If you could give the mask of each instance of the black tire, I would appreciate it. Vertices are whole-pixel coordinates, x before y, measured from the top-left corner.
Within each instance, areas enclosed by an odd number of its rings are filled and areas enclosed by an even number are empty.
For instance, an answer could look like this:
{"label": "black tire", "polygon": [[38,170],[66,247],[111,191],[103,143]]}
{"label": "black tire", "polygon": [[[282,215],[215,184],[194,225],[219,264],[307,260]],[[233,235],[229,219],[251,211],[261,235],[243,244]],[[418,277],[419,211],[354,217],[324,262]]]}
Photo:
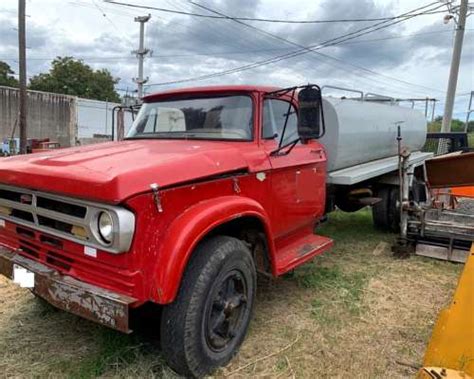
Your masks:
{"label": "black tire", "polygon": [[381,201],[372,207],[372,210],[374,226],[378,229],[397,233],[400,229],[400,217],[397,205],[399,198],[399,189],[394,186],[385,186],[378,189],[376,196],[382,199]]}
{"label": "black tire", "polygon": [[390,189],[390,196],[389,205],[388,212],[389,210],[388,217],[388,230],[394,233],[400,233],[400,210],[398,206],[400,194],[398,187],[394,187]]}
{"label": "black tire", "polygon": [[183,278],[177,298],[172,304],[164,307],[161,320],[161,342],[164,356],[169,366],[179,374],[189,377],[201,377],[211,372],[216,368],[229,362],[237,352],[246,335],[252,313],[256,289],[256,269],[250,252],[243,242],[235,238],[224,236],[218,236],[204,242],[194,251]]}
{"label": "black tire", "polygon": [[377,229],[383,230],[387,230],[388,226],[388,212],[390,193],[390,187],[382,187],[377,190],[376,196],[382,199],[379,203],[375,204],[372,208],[373,221],[374,225]]}

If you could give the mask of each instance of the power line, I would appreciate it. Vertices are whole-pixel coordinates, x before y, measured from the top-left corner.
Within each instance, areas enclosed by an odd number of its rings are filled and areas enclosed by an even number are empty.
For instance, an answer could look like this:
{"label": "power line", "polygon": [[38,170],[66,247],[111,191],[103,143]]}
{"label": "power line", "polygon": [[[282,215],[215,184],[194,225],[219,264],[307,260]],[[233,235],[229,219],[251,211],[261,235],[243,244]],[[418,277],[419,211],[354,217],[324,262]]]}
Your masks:
{"label": "power line", "polygon": [[102,8],[97,4],[95,0],[91,0],[93,4],[106,20],[117,30],[131,46],[133,46],[128,38],[123,32],[122,30],[118,28],[116,24],[110,19]]}
{"label": "power line", "polygon": [[[381,29],[386,28],[407,20],[417,16],[409,15],[414,12],[433,6],[439,2],[433,2],[426,5],[405,13],[397,17],[405,16],[405,18],[398,20],[386,25],[387,21],[382,22],[366,27],[357,30],[323,42],[318,44],[308,46],[303,49],[296,50],[292,52],[249,64],[222,71],[196,77],[160,83],[150,84],[147,86],[156,85],[166,85],[182,83],[199,80],[203,80],[226,75],[243,71],[256,68],[270,64],[276,63],[280,61],[296,57],[307,53],[311,51],[315,51],[323,48],[341,43]],[[438,9],[444,4],[435,8],[434,9]]]}
{"label": "power line", "polygon": [[[260,53],[269,52],[290,50],[289,46],[288,48],[274,48],[249,50],[229,51],[219,51],[211,53],[201,53],[179,54],[172,54],[154,55],[147,58],[149,59],[178,58],[188,58],[198,56],[210,56],[208,57],[231,55],[242,55],[252,53]],[[411,38],[426,35],[437,34],[452,33],[452,30],[440,30],[442,29],[436,31],[417,33],[380,38],[356,40],[348,42],[343,42],[339,45],[345,45],[374,42],[397,39]],[[86,60],[95,60],[100,61],[130,59],[137,59],[133,56],[77,56],[71,55],[72,58]],[[53,60],[57,58],[57,56],[52,57],[27,57],[27,61],[42,61]],[[0,60],[16,60],[16,57],[0,57]],[[70,56],[67,54],[59,54],[59,56]],[[472,31],[473,29],[465,29],[466,31]]]}
{"label": "power line", "polygon": [[[370,42],[384,41],[386,40],[399,39],[415,37],[426,35],[437,34],[448,33],[452,34],[454,30],[439,29],[441,30],[436,30],[428,32],[415,33],[403,35],[387,37],[368,39],[356,40],[351,42],[345,43],[341,43],[344,45],[356,44]],[[474,30],[474,29],[465,29],[466,31],[470,31]]]}
{"label": "power line", "polygon": [[[122,10],[117,9],[117,7],[113,5],[107,6],[101,5],[101,13],[105,13],[104,9],[107,11],[106,15],[113,14],[118,16],[127,17],[127,18],[140,16],[142,13],[140,9],[132,10],[135,13],[126,12]],[[69,0],[70,5],[93,9],[98,8],[93,4],[80,2],[80,0]],[[175,29],[177,26],[186,27],[187,25],[182,24],[173,20],[173,22],[166,25],[166,29],[171,28]],[[133,46],[133,44],[129,38],[127,38],[122,32],[122,34],[129,42],[130,46]],[[161,20],[166,21],[164,18],[154,15],[154,18]],[[133,57],[126,56],[127,60],[128,59]],[[123,57],[119,57],[119,59],[123,59]]]}
{"label": "power line", "polygon": [[[243,22],[223,13],[204,5],[197,3],[192,0],[188,0],[188,2],[200,8],[218,15],[226,17],[235,22],[239,24],[257,31],[258,32],[265,35],[291,45],[307,50],[312,53],[322,57],[330,59],[355,68],[362,71],[370,73],[370,74],[379,76],[402,83],[418,87],[441,92],[441,90],[438,90],[411,83],[379,73],[361,66],[343,61],[343,60],[333,56],[312,50],[300,44],[290,40],[284,38],[279,36]],[[415,17],[413,14],[410,16]]]}
{"label": "power line", "polygon": [[[242,50],[238,51],[227,51],[211,53],[202,53],[180,54],[173,54],[155,55],[148,57],[148,59],[169,58],[188,58],[198,56],[205,56],[212,57],[218,55],[241,55],[245,54],[254,53],[270,52],[290,50],[290,48],[270,48],[268,49]],[[76,59],[89,60],[109,60],[132,59],[136,58],[132,56],[71,56]],[[30,57],[26,60],[38,60],[36,61],[52,60],[57,57]],[[0,57],[0,60],[16,60],[17,58]]]}
{"label": "power line", "polygon": [[263,35],[291,45],[302,49],[312,53],[318,57],[313,56],[311,57],[324,64],[328,64],[325,62],[321,62],[319,57],[325,57],[325,55],[319,52],[314,51],[302,45],[279,36],[249,24],[216,10],[202,4],[200,4],[190,0],[188,2],[199,8],[203,9],[214,14],[225,17],[230,20],[240,25],[254,30],[258,33]]}
{"label": "power line", "polygon": [[[367,32],[362,34],[360,33],[364,30],[371,29],[370,33],[378,29],[374,29],[373,30],[374,26],[386,23],[387,22],[385,22],[374,25],[370,26],[371,27],[361,29],[354,32],[336,38],[329,41],[327,41],[321,46],[319,48],[330,46],[327,42],[333,42],[332,45],[335,45],[334,41],[339,40],[337,43],[343,43],[343,42],[356,37],[359,37],[360,35],[367,34]],[[224,73],[218,73],[217,77],[218,76],[222,76],[221,75],[230,73],[237,72],[236,69],[233,69],[229,71]],[[404,21],[409,18],[414,17],[416,16],[412,14],[410,16],[410,17],[403,19],[395,23],[401,22]],[[293,56],[302,55],[300,54],[294,55],[294,53],[290,53],[291,56],[288,55],[288,58],[291,58]],[[210,77],[214,77],[217,75],[215,74],[211,74],[207,76],[206,77],[206,78]],[[347,38],[348,36],[359,33],[355,37]],[[392,26],[395,22],[388,25],[384,27]],[[433,4],[429,4],[429,5],[421,8],[425,8],[432,5]],[[310,50],[307,52],[312,51],[316,49],[308,49]],[[415,12],[413,11],[412,11],[407,13],[407,14]],[[308,50],[305,46],[303,50]],[[341,41],[341,38],[345,38],[346,39]],[[277,56],[278,60],[283,60],[278,57]],[[276,58],[272,58],[273,61]],[[240,72],[243,69],[239,69]],[[248,67],[250,68],[248,69],[252,68],[254,67]],[[398,16],[399,18],[402,16]],[[274,62],[270,62],[268,63],[272,63]],[[185,81],[189,81],[189,78],[188,80]]]}
{"label": "power line", "polygon": [[[209,35],[216,39],[216,43],[224,39],[226,48],[233,50],[245,50],[263,48],[257,41],[248,41],[243,38],[225,38],[226,35],[234,36],[235,32],[228,31],[228,23],[224,22],[219,24],[212,22],[200,22],[197,24],[190,22],[188,18],[181,19],[189,25],[185,30],[184,36],[188,31],[196,32],[195,36],[197,41],[202,41],[203,35]],[[163,0],[166,4],[174,9],[182,10],[186,11],[190,4],[183,4],[175,0]],[[175,20],[180,18],[174,17],[170,17],[170,24]],[[209,21],[206,19],[198,19],[201,21]]]}
{"label": "power line", "polygon": [[[134,11],[137,13],[132,13],[117,9],[117,7],[110,8],[102,5],[101,8],[107,10],[107,14],[113,14],[118,16],[127,17],[127,18],[136,16],[137,15],[139,11]],[[79,0],[69,0],[68,2],[70,5],[92,9],[96,9],[97,7],[92,4],[88,3],[84,3]]]}
{"label": "power line", "polygon": [[[250,21],[272,23],[295,24],[313,24],[336,23],[344,23],[384,21],[391,21],[400,18],[401,16],[370,18],[341,19],[315,20],[292,20],[276,19],[262,18],[240,17],[230,17],[219,15],[213,15],[190,12],[173,9],[158,7],[140,5],[120,2],[109,0],[103,0],[104,2],[121,6],[142,9],[153,10],[162,12],[197,17],[215,19],[232,19],[242,21]],[[432,12],[425,12],[414,15],[416,16],[427,15],[441,13],[441,11],[434,11]]]}
{"label": "power line", "polygon": [[290,53],[278,56],[268,59],[262,61],[258,61],[253,63],[231,69],[200,76],[179,80],[164,82],[160,83],[150,84],[147,86],[156,85],[167,85],[176,84],[200,80],[204,80],[236,73],[260,67],[270,64],[273,64],[285,60],[303,55],[310,52],[306,50],[314,50],[322,48],[330,45],[323,45],[321,46],[317,45],[315,46],[310,46],[306,49],[297,50]]}

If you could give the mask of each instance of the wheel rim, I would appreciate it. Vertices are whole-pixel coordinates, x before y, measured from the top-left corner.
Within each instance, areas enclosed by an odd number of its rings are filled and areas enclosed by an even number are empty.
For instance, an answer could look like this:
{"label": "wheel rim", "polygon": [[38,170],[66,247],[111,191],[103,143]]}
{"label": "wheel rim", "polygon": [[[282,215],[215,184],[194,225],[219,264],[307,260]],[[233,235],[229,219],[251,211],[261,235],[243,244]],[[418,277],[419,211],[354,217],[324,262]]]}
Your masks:
{"label": "wheel rim", "polygon": [[226,275],[215,285],[210,297],[208,298],[207,313],[205,331],[206,342],[211,349],[218,352],[225,350],[234,340],[245,323],[248,301],[247,284],[243,275],[238,270],[233,270]]}

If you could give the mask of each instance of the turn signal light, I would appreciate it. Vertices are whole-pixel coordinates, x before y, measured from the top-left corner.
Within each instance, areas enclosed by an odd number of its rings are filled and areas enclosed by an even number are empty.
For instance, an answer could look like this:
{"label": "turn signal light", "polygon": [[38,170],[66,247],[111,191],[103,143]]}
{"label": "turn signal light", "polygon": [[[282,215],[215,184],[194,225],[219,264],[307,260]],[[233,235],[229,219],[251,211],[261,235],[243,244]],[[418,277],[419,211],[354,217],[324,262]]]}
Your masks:
{"label": "turn signal light", "polygon": [[12,211],[12,208],[4,207],[5,206],[0,206],[0,214],[7,216],[11,215]]}
{"label": "turn signal light", "polygon": [[87,240],[87,232],[84,227],[74,225],[72,228],[71,233],[76,237],[85,240]]}

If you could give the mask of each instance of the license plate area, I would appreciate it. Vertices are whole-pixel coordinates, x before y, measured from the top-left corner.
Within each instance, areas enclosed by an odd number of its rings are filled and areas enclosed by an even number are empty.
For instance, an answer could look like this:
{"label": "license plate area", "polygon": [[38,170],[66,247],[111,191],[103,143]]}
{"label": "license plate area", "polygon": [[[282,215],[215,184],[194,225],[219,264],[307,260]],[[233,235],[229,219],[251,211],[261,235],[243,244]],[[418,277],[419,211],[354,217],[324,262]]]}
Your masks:
{"label": "license plate area", "polygon": [[15,264],[13,266],[13,282],[19,285],[20,287],[25,288],[30,288],[30,289],[34,288],[35,284],[35,273],[32,272],[19,265]]}

